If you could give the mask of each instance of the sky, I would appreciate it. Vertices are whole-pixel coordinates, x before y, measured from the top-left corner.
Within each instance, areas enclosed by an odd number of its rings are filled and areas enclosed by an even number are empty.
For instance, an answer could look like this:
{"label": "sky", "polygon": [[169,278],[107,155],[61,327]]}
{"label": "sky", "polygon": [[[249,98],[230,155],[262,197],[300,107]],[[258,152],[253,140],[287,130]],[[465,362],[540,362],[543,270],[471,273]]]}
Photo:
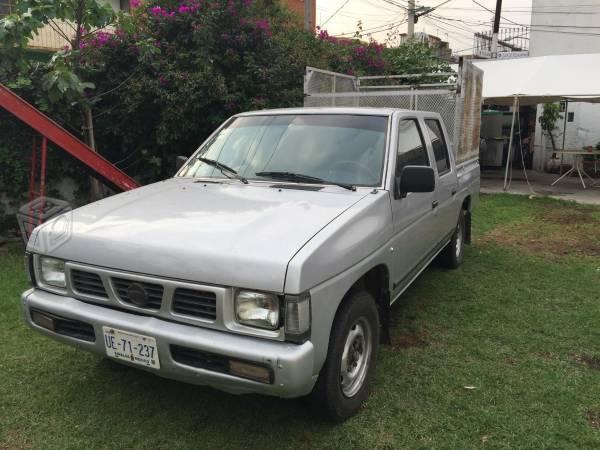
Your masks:
{"label": "sky", "polygon": [[[361,19],[363,30],[369,30],[375,40],[385,42],[390,32],[394,34],[406,33],[406,10],[407,0],[317,0],[317,25],[327,30],[330,35],[352,35],[357,28],[357,22]],[[423,31],[437,36],[449,42],[454,53],[463,54],[471,54],[474,31],[490,31],[494,13],[484,9],[495,10],[496,0],[417,0],[415,5],[428,7],[441,6],[426,16],[419,18],[414,31]],[[514,23],[526,25],[530,24],[532,0],[502,0],[502,18],[501,27],[517,27]]]}

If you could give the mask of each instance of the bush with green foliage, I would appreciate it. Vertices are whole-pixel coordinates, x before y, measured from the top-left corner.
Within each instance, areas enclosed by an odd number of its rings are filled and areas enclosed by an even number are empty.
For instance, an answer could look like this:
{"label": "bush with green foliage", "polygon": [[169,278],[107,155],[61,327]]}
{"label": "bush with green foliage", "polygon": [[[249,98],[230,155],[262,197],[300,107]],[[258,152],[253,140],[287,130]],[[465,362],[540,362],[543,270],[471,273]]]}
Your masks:
{"label": "bush with green foliage", "polygon": [[[114,17],[105,9],[91,9],[91,16],[77,17],[78,10],[94,0],[22,0],[16,14],[0,21],[0,82],[7,84],[71,131],[83,138],[84,115],[81,106],[92,108],[97,147],[101,154],[144,184],[172,175],[175,155],[188,155],[226,118],[239,111],[303,105],[303,76],[307,65],[358,75],[382,75],[396,73],[449,71],[447,65],[439,63],[425,45],[412,43],[395,48],[388,48],[375,42],[335,38],[322,29],[316,34],[304,31],[296,17],[278,2],[269,0],[151,0],[143,2],[132,0],[132,13]],[[26,52],[27,37],[41,26],[62,17],[81,24],[67,46],[47,62],[31,61]],[[97,26],[116,19],[110,32]],[[85,182],[76,169],[72,174]]]}

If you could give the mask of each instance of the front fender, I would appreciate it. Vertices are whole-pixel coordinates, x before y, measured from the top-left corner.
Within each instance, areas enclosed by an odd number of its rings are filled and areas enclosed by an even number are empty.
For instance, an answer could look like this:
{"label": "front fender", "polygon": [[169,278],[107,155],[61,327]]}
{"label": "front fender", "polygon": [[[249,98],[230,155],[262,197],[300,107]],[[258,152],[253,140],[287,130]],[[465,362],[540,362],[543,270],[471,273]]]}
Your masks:
{"label": "front fender", "polygon": [[378,265],[392,266],[391,255],[389,249],[392,232],[392,221],[389,192],[383,190],[367,196],[345,212],[309,241],[289,262],[285,285],[285,293],[297,294],[310,289],[312,322],[311,340],[315,348],[315,374],[319,372],[326,358],[331,329],[339,304],[353,285],[365,274]]}

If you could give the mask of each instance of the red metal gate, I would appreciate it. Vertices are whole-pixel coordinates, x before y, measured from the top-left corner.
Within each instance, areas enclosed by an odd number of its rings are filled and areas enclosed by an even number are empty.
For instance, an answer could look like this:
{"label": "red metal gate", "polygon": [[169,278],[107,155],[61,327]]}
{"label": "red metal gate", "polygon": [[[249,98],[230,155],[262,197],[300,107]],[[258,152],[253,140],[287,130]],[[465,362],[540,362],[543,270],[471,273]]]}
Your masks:
{"label": "red metal gate", "polygon": [[[139,187],[138,183],[59,125],[23,99],[0,83],[0,106],[21,120],[39,133],[42,137],[41,175],[40,179],[45,182],[45,169],[47,146],[48,140],[64,150],[86,165],[104,183],[118,190],[126,191]],[[32,159],[32,170],[38,170],[33,167],[38,163]],[[44,183],[40,183],[40,191],[44,190]],[[30,193],[35,189],[30,184]]]}

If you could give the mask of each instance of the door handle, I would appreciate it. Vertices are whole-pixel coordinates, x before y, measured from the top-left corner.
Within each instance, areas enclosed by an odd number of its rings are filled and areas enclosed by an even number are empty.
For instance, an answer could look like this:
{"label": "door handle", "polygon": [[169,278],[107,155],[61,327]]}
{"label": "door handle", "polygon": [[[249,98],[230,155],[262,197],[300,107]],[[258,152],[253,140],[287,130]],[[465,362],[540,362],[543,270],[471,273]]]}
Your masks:
{"label": "door handle", "polygon": [[454,196],[456,193],[457,192],[456,189],[454,189],[451,191],[451,195]]}
{"label": "door handle", "polygon": [[439,206],[439,202],[436,200],[432,202],[432,209],[434,209],[438,207]]}

